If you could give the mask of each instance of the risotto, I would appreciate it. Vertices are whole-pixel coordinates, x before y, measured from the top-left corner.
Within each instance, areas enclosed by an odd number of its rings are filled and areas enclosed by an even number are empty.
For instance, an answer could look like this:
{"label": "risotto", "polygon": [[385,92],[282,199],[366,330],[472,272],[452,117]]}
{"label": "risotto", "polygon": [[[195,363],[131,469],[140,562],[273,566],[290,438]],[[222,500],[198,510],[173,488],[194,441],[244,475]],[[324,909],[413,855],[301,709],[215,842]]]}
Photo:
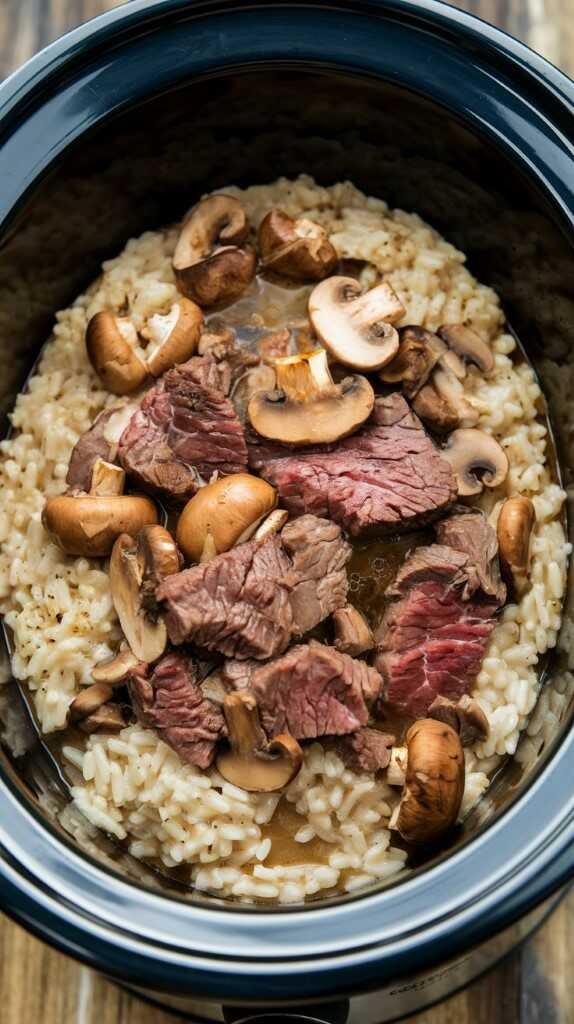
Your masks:
{"label": "risotto", "polygon": [[[323,188],[307,177],[225,192],[240,202],[253,233],[272,209],[280,209],[287,219],[315,224],[365,290],[384,280],[403,306],[395,328],[411,325],[435,334],[445,324],[463,325],[477,334],[493,355],[490,371],[468,364],[463,381],[464,399],[472,409],[472,427],[494,437],[509,462],[503,481],[461,501],[483,512],[494,537],[505,500],[520,495],[534,509],[527,580],[509,592],[487,638],[470,694],[489,726],[464,747],[464,790],[457,814],[462,818],[484,793],[501,759],[513,753],[538,699],[541,656],[557,642],[569,551],[562,519],[565,495],[553,471],[544,401],[533,369],[518,352],[494,291],[478,283],[464,266],[465,257],[415,214],[389,209],[383,200],[364,196],[350,182]],[[186,760],[145,715],[129,715],[120,729],[66,733],[62,751],[73,801],[89,822],[127,844],[131,855],[170,868],[187,865],[190,885],[221,895],[293,903],[323,891],[358,889],[391,877],[408,863],[408,847],[394,827],[402,792],[388,772],[363,770],[342,757],[336,744],[302,732],[302,765],[280,791],[252,792],[229,781],[219,770],[219,760],[203,768]],[[121,254],[103,265],[101,277],[69,308],[57,314],[54,332],[12,414],[13,435],[2,443],[0,518],[0,608],[12,642],[12,674],[28,689],[43,735],[67,729],[72,703],[94,683],[94,668],[127,647],[112,596],[108,559],[66,554],[42,525],[45,500],[65,493],[71,452],[100,414],[140,400],[111,395],[89,359],[85,342],[88,324],[103,311],[128,320],[139,338],[149,338],[153,315],[165,316],[180,297],[173,263],[181,226],[131,239]],[[268,294],[251,284],[244,297],[233,296],[231,323],[278,330],[282,324],[275,283]],[[375,585],[355,553],[348,568],[349,598]],[[227,312],[223,307],[204,329],[220,329]],[[277,490],[283,508],[281,485],[263,469],[260,474]],[[263,682],[253,683],[264,716]],[[386,569],[380,580],[381,595],[391,579]],[[297,306],[297,289],[292,287],[287,300]],[[284,858],[285,836],[290,839],[289,856]],[[219,473],[201,483],[217,482]],[[176,598],[165,596],[170,609]]]}

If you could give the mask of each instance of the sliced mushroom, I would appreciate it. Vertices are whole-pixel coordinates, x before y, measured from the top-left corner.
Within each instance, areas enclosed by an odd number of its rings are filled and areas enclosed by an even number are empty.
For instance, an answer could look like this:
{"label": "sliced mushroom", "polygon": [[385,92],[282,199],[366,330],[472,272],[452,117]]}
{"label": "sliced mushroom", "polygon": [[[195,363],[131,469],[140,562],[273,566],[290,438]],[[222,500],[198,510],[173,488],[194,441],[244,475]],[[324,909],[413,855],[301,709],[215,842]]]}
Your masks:
{"label": "sliced mushroom", "polygon": [[104,704],[90,715],[79,722],[78,726],[80,730],[88,734],[103,732],[116,733],[121,732],[126,724],[120,707],[116,704]]}
{"label": "sliced mushroom", "polygon": [[399,329],[399,348],[395,358],[380,371],[379,376],[382,381],[388,383],[401,383],[403,392],[409,398],[413,398],[425,384],[438,361],[447,351],[445,343],[433,333],[419,326],[407,326]]}
{"label": "sliced mushroom", "polygon": [[374,647],[374,638],[373,633],[367,621],[360,611],[352,605],[349,604],[333,612],[332,618],[335,634],[334,646],[344,653],[354,656],[364,653]]}
{"label": "sliced mushroom", "polygon": [[326,232],[321,226],[306,218],[293,219],[280,209],[274,208],[265,216],[260,225],[258,238],[262,264],[263,268],[299,281],[317,281],[326,277],[335,269],[339,255],[329,240]]}
{"label": "sliced mushroom", "polygon": [[222,751],[217,758],[216,766],[221,775],[230,783],[250,792],[273,792],[284,788],[296,777],[302,765],[303,753],[297,741],[290,734],[281,734],[268,743],[259,721],[256,699],[246,691],[226,695],[223,706],[229,737],[229,749]]}
{"label": "sliced mushroom", "polygon": [[465,779],[465,768],[463,748],[458,734],[448,725],[430,718],[417,720],[409,729],[406,736],[407,754],[406,777],[400,802],[389,824],[391,828],[397,829],[405,841],[415,844],[424,844],[436,841],[453,827],[458,817],[464,791]]}
{"label": "sliced mushroom", "polygon": [[405,311],[402,303],[390,285],[385,281],[364,293],[353,278],[334,276],[316,286],[309,298],[309,314],[314,329],[325,346],[334,358],[345,365],[359,370],[370,371],[379,369],[396,357],[399,346],[399,335],[392,324],[403,316]]}
{"label": "sliced mushroom", "polygon": [[121,651],[117,654],[96,665],[92,671],[92,677],[96,683],[104,683],[111,687],[123,684],[139,663],[139,659],[129,649]]}
{"label": "sliced mushroom", "polygon": [[126,472],[120,467],[103,459],[99,458],[93,463],[91,478],[90,494],[105,497],[122,495],[124,490]]}
{"label": "sliced mushroom", "polygon": [[477,332],[463,324],[445,324],[438,329],[438,336],[446,343],[449,348],[466,362],[470,362],[476,366],[483,372],[487,373],[491,371],[494,365],[494,358],[491,348],[485,343]]}
{"label": "sliced mushroom", "polygon": [[464,695],[456,702],[438,695],[429,708],[428,717],[447,724],[458,733],[463,747],[472,745],[476,742],[482,742],[488,738],[490,731],[488,718],[476,700],[467,695]]}
{"label": "sliced mushroom", "polygon": [[478,429],[468,429],[462,428],[454,431],[449,437],[445,446],[441,451],[441,455],[450,462],[457,481],[459,496],[473,496],[481,493],[484,487],[495,488],[505,480],[508,472],[508,459],[500,445],[490,434]]}
{"label": "sliced mushroom", "polygon": [[245,212],[239,200],[229,195],[214,194],[201,201],[192,209],[184,220],[173,258],[173,265],[177,283],[183,294],[201,306],[212,306],[233,301],[241,295],[255,275],[256,259],[253,249],[243,245],[249,230]]}
{"label": "sliced mushroom", "polygon": [[473,427],[478,421],[479,413],[469,402],[465,396],[464,385],[449,365],[441,359],[440,363],[433,371],[431,381],[420,390],[413,401],[412,408],[428,427],[439,433],[449,432],[459,427],[468,428]]}
{"label": "sliced mushroom", "polygon": [[506,580],[520,592],[527,583],[530,566],[531,540],[536,517],[535,509],[533,503],[527,496],[515,495],[505,500],[500,511],[497,526],[497,534],[501,566]]}
{"label": "sliced mushroom", "polygon": [[260,542],[268,537],[280,532],[286,523],[289,517],[288,511],[283,509],[274,509],[263,521],[254,534],[254,539]]}
{"label": "sliced mushroom", "polygon": [[197,348],[203,323],[203,312],[197,304],[183,297],[173,304],[169,312],[164,315],[156,314],[151,316],[141,334],[149,343],[145,351],[146,362],[149,373],[157,377],[173,366],[184,362],[191,357]]}
{"label": "sliced mushroom", "polygon": [[86,333],[86,345],[88,356],[93,367],[107,390],[118,395],[128,394],[138,389],[146,379],[148,371],[144,360],[136,350],[139,344],[139,339],[135,328],[129,319],[117,316],[109,311],[103,311],[90,318]]}
{"label": "sliced mushroom", "polygon": [[102,496],[91,495],[62,495],[49,498],[43,510],[42,521],[46,530],[65,553],[76,556],[89,557],[104,557],[109,555],[116,540],[123,533],[137,534],[144,526],[157,523],[158,517],[156,506],[148,497],[136,495]]}
{"label": "sliced mushroom", "polygon": [[140,533],[136,540],[127,534],[122,534],[114,544],[110,562],[110,582],[112,598],[124,635],[132,652],[138,660],[148,663],[154,662],[164,652],[167,642],[167,629],[155,602],[155,588],[163,577],[179,570],[179,556],[175,543],[166,530],[158,526],[156,532],[147,531]]}
{"label": "sliced mushroom", "polygon": [[89,716],[110,700],[113,694],[112,690],[109,685],[102,683],[97,683],[87,687],[80,692],[70,705],[68,711],[68,719],[71,723],[75,723]]}
{"label": "sliced mushroom", "polygon": [[374,405],[374,392],[367,379],[359,375],[348,376],[336,384],[332,379],[325,350],[319,349],[311,352],[283,358],[275,361],[276,390],[256,393],[248,404],[248,417],[253,427],[262,436],[279,442],[301,445],[335,441],[352,433],[369,417]]}
{"label": "sliced mushroom", "polygon": [[242,472],[221,478],[201,488],[185,507],[179,519],[177,527],[177,543],[188,559],[195,562],[204,562],[248,539],[253,535],[262,521],[276,505],[277,498],[275,489],[260,478]]}

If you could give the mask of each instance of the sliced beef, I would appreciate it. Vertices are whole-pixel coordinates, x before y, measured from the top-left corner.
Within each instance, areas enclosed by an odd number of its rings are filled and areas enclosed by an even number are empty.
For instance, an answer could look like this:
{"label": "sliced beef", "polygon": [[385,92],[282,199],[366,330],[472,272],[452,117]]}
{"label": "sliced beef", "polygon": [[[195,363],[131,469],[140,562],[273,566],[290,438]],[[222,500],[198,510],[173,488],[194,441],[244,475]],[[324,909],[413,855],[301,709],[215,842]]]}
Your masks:
{"label": "sliced beef", "polygon": [[345,566],[351,552],[338,527],[316,517],[308,516],[283,528],[282,533],[268,538],[264,542],[250,541],[205,563],[168,577],[157,590],[158,600],[165,602],[167,627],[172,644],[180,644],[187,641],[233,658],[262,660],[284,652],[292,637],[310,629],[346,601],[347,589]]}
{"label": "sliced beef", "polygon": [[165,656],[153,667],[142,664],[134,670],[129,683],[130,695],[139,720],[145,726],[155,729],[163,740],[176,751],[184,762],[202,768],[207,768],[213,761],[216,743],[224,733],[224,720],[221,710],[205,697],[197,681],[197,674],[192,662],[179,654],[172,653]]}
{"label": "sliced beef", "polygon": [[82,435],[74,447],[70,460],[66,479],[70,491],[79,492],[89,492],[91,484],[92,470],[95,463],[98,459],[112,461],[117,446],[112,445],[106,438],[104,433],[110,419],[117,410],[109,410],[101,413],[94,422],[91,428]]}
{"label": "sliced beef", "polygon": [[236,382],[248,369],[259,365],[261,361],[259,356],[238,342],[234,330],[228,327],[217,327],[211,332],[208,325],[207,331],[201,337],[198,349],[200,355],[208,354],[217,362],[220,373],[221,385],[222,389],[226,395],[230,394],[233,386]]}
{"label": "sliced beef", "polygon": [[391,749],[395,742],[395,736],[370,728],[365,728],[336,740],[335,751],[346,766],[355,772],[375,773],[386,769],[390,761]]}
{"label": "sliced beef", "polygon": [[294,632],[304,634],[326,618],[332,612],[346,603],[348,587],[346,566],[351,554],[350,545],[342,538],[340,529],[336,524],[312,515],[304,515],[285,526],[281,534],[281,541],[291,560],[291,569],[285,580],[289,588],[294,621]]}
{"label": "sliced beef", "polygon": [[252,675],[254,671],[261,667],[261,662],[254,659],[241,660],[235,659],[228,659],[224,663],[219,672],[220,677],[224,685],[228,691],[238,691],[248,689],[250,685]]}
{"label": "sliced beef", "polygon": [[295,646],[284,655],[257,669],[251,676],[250,688],[257,700],[263,727],[270,738],[286,731],[296,738],[305,739],[328,735],[340,735],[355,732],[367,723],[369,715],[367,704],[374,701],[379,694],[382,682],[378,673],[364,663],[312,640],[309,644]]}
{"label": "sliced beef", "polygon": [[350,437],[331,445],[314,446],[301,452],[249,435],[249,464],[278,490],[282,505],[295,515],[309,513],[330,518],[355,536],[412,529],[433,518],[451,504],[457,492],[452,470],[428,436],[402,396],[396,393],[377,399],[374,410],[366,426]]}
{"label": "sliced beef", "polygon": [[[480,669],[487,644],[495,624],[495,616],[504,600],[505,592],[500,580],[494,534],[481,513],[467,513],[452,517],[466,522],[441,523],[437,530],[440,538],[461,546],[464,550],[443,543],[417,549],[403,565],[389,593],[391,602],[377,633],[378,649],[375,664],[385,680],[385,700],[404,713],[417,717],[425,714],[437,696],[456,700],[471,689]],[[480,539],[480,550],[476,550],[470,534],[473,529]]]}
{"label": "sliced beef", "polygon": [[208,354],[190,360],[168,371],[146,395],[120,439],[119,458],[122,466],[140,486],[178,502],[185,502],[194,495],[202,482],[207,482],[215,471],[222,476],[245,471],[247,464],[247,450],[243,430],[231,402],[225,395],[226,373],[213,357]]}
{"label": "sliced beef", "polygon": [[506,588],[502,580],[498,555],[498,547],[496,535],[481,511],[475,510],[464,511],[449,516],[436,524],[435,530],[439,544],[444,545],[463,553],[467,556],[465,571],[468,577],[468,582],[465,588],[465,597],[479,589],[486,595],[496,600],[499,604],[503,604],[506,598]]}

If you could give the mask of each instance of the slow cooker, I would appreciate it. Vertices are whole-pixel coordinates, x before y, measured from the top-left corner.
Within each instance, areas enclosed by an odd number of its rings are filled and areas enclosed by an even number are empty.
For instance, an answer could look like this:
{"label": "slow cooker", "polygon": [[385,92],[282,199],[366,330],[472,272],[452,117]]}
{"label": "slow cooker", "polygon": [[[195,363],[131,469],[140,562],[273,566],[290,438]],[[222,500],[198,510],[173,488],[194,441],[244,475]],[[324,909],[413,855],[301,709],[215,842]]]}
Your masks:
{"label": "slow cooker", "polygon": [[[73,32],[38,55],[0,87],[0,328],[2,412],[8,413],[59,308],[69,303],[129,236],[174,220],[205,190],[309,172],[325,185],[345,178],[394,205],[419,212],[466,253],[472,271],[500,293],[511,325],[538,369],[552,409],[563,366],[574,360],[574,293],[572,283],[574,232],[574,85],[530,50],[486,24],[434,0],[243,0],[135,0]],[[291,908],[247,906],[195,893],[141,864],[70,810],[66,786],[50,753],[42,745],[15,684],[8,681],[0,691],[4,749],[0,775],[0,867],[2,908],[44,940],[160,1004],[176,1009],[196,1022],[314,1021],[335,1024],[384,1024],[446,996],[490,966],[539,922],[574,874],[574,736],[570,730],[574,689],[574,608],[570,591],[558,646],[545,664],[541,702],[512,761],[503,766],[486,795],[442,854],[419,864],[390,886]],[[560,464],[568,488],[574,461],[567,415],[553,413]]]}

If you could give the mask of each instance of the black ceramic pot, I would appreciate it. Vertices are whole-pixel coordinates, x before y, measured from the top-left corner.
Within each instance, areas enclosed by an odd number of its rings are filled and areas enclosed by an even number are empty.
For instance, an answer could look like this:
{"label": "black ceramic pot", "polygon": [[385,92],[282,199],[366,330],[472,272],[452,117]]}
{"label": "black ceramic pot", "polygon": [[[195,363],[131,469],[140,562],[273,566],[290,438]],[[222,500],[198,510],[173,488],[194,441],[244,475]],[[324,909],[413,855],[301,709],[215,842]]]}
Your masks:
{"label": "black ceramic pot", "polygon": [[[574,293],[572,288],[574,88],[564,76],[524,47],[483,23],[432,0],[349,0],[237,3],[220,0],[136,0],[72,33],[38,56],[0,88],[0,390],[3,409],[8,412],[59,307],[66,305],[129,236],[177,217],[203,190],[310,172],[323,184],[349,177],[361,188],[426,218],[469,255],[470,269],[500,292],[510,321],[539,369],[551,399],[574,352]],[[0,776],[0,867],[2,908],[51,944],[160,1002],[187,1011],[196,1022],[312,1020],[353,1024],[381,1024],[444,996],[485,969],[530,930],[574,873],[574,738],[569,731],[573,678],[568,668],[572,610],[566,607],[564,635],[547,667],[543,700],[560,693],[561,715],[541,717],[448,851],[386,888],[291,909],[249,908],[179,890],[114,847],[105,837],[71,836],[60,827],[67,794],[51,761],[17,712],[17,691],[3,690],[6,749]],[[573,470],[568,413],[563,401],[555,422],[566,484]]]}

